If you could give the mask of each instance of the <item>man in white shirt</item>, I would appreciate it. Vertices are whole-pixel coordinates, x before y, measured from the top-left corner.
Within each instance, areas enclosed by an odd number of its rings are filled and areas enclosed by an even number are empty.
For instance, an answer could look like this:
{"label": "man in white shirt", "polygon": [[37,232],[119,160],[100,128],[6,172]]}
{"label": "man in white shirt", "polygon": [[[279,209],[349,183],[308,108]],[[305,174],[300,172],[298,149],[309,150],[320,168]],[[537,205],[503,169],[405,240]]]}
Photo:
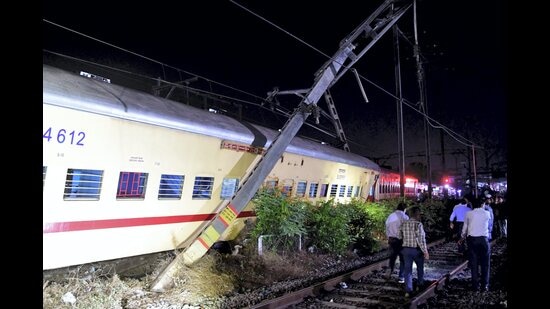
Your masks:
{"label": "man in white shirt", "polygon": [[[488,291],[489,287],[490,252],[489,237],[489,228],[490,215],[488,211],[484,210],[482,201],[474,202],[474,209],[466,214],[460,242],[463,242],[465,238],[468,246],[468,255],[472,279],[472,289],[475,291],[480,291],[479,282],[481,282],[481,291]],[[481,269],[481,278],[479,278],[479,266]]]}
{"label": "man in white shirt", "polygon": [[399,238],[399,230],[401,225],[403,221],[410,219],[404,212],[406,205],[404,202],[400,202],[397,206],[396,210],[389,215],[385,223],[386,227],[386,235],[388,239],[388,243],[391,251],[389,261],[389,268],[388,278],[390,278],[395,266],[396,259],[399,255],[399,283],[404,283],[404,277],[403,273],[404,269],[404,262],[403,255],[400,253],[402,248],[402,239]]}

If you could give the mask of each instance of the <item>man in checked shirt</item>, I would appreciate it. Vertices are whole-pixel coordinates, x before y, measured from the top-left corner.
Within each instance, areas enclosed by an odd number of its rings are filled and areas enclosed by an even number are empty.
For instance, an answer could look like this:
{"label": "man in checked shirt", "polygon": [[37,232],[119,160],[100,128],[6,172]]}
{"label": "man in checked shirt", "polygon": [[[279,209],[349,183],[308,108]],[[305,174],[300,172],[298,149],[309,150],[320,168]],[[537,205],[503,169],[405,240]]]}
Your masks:
{"label": "man in checked shirt", "polygon": [[417,284],[419,287],[424,285],[424,260],[430,259],[426,243],[425,234],[422,224],[420,220],[421,214],[421,210],[417,205],[411,208],[409,213],[410,219],[402,223],[399,235],[403,240],[403,247],[402,252],[404,259],[404,272],[406,297],[410,297],[413,290],[412,277],[412,263],[415,262],[417,269],[418,280]]}

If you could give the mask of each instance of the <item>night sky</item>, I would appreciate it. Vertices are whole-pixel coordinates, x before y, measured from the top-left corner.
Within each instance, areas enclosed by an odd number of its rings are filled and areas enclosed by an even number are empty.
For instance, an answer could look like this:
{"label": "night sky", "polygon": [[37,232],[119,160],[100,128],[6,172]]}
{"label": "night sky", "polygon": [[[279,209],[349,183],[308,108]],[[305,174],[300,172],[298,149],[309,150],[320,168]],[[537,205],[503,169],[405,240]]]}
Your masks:
{"label": "night sky", "polygon": [[[265,98],[274,87],[285,91],[312,87],[315,72],[328,60],[324,56],[228,0],[168,1],[150,1],[43,1],[43,15],[44,19],[174,67],[193,73]],[[507,115],[506,2],[497,0],[477,1],[417,0],[419,44],[424,60],[426,76],[428,111],[431,117],[487,149],[498,149],[503,160],[507,158],[508,123]],[[383,1],[289,1],[285,0],[263,1],[239,0],[238,3],[331,56],[337,51],[339,42],[373,12]],[[377,159],[397,152],[395,100],[363,80],[370,103],[364,103],[354,75],[349,72],[331,89],[345,132],[361,145],[357,150]],[[54,26],[42,21],[43,49],[90,60],[112,58],[113,63],[119,62],[151,68],[158,77],[169,73],[171,69],[120,51]],[[395,87],[392,36],[391,29],[355,65],[360,74],[392,93]],[[404,98],[412,102],[418,101],[415,64],[412,58],[412,47],[404,40],[400,41]],[[406,153],[414,154],[424,150],[422,117],[404,106]],[[410,39],[414,40],[412,7],[398,22],[399,29]],[[432,129],[432,152],[440,152],[441,130]],[[467,148],[443,134],[446,150]],[[299,97],[285,96],[278,98],[291,110],[299,101]],[[447,157],[447,167],[454,168],[464,159],[457,155]],[[423,161],[421,157],[411,155],[406,162]],[[439,156],[432,163],[441,164]],[[393,164],[391,159],[380,163]]]}

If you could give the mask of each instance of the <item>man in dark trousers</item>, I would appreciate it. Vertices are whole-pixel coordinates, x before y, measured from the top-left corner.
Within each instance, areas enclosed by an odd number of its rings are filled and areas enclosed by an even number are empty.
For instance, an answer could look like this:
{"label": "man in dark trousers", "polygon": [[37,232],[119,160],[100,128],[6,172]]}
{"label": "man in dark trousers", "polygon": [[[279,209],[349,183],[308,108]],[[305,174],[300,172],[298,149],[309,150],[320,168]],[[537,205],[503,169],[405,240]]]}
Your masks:
{"label": "man in dark trousers", "polygon": [[391,251],[389,261],[389,271],[387,276],[389,280],[394,269],[396,260],[399,255],[399,271],[398,278],[399,283],[404,283],[404,277],[403,273],[404,269],[404,261],[402,253],[401,255],[402,245],[402,239],[399,238],[399,230],[402,223],[410,218],[404,212],[406,205],[404,202],[400,202],[397,206],[396,210],[389,215],[385,222],[386,230],[386,235],[388,239],[388,243]]}
{"label": "man in dark trousers", "polygon": [[462,231],[463,225],[465,219],[466,213],[472,210],[469,206],[469,202],[467,198],[463,197],[459,204],[455,205],[449,219],[450,219],[450,227],[453,232],[453,239],[455,240],[459,239]]}
{"label": "man in dark trousers", "polygon": [[412,277],[412,263],[415,262],[417,269],[418,279],[417,283],[419,287],[424,286],[424,260],[430,259],[426,243],[425,234],[421,221],[421,210],[417,205],[411,208],[409,213],[410,219],[402,223],[400,230],[400,236],[403,240],[403,247],[402,252],[405,264],[404,272],[406,297],[410,297],[413,290]]}
{"label": "man in dark trousers", "polygon": [[[472,288],[475,292],[480,290],[484,291],[488,291],[489,287],[490,252],[489,237],[489,228],[490,214],[483,207],[483,202],[477,200],[474,204],[474,209],[466,214],[460,242],[467,241],[469,264],[471,268]],[[481,268],[481,278],[479,278],[479,268]],[[481,288],[479,285],[481,280]]]}

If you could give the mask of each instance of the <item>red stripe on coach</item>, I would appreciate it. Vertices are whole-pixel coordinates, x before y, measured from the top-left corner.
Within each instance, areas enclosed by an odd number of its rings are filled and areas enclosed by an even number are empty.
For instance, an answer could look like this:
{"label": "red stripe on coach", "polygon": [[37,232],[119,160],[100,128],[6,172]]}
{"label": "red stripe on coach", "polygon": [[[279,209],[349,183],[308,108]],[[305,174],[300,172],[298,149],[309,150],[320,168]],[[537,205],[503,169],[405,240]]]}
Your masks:
{"label": "red stripe on coach", "polygon": [[245,211],[241,212],[237,217],[239,218],[248,217],[255,217],[256,215],[254,211]]}
{"label": "red stripe on coach", "polygon": [[181,223],[211,220],[214,216],[213,214],[200,214],[196,215],[169,216],[161,217],[153,217],[133,218],[117,219],[99,220],[81,221],[45,223],[43,226],[43,233],[50,233],[101,229],[127,227],[166,224],[177,223]]}

